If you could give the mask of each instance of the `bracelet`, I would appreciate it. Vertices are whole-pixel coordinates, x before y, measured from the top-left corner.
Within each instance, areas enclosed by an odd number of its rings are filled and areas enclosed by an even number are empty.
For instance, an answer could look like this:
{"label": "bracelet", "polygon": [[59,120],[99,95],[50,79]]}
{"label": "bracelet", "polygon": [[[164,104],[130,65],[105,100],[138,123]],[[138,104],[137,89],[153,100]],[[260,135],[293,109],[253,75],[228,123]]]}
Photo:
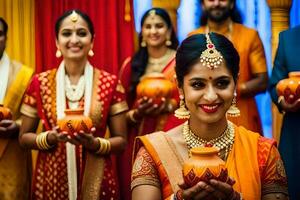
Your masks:
{"label": "bracelet", "polygon": [[99,154],[103,154],[101,155],[108,154],[111,150],[111,144],[109,140],[98,137],[96,137],[96,141],[97,140],[99,144],[99,147],[98,150],[94,153]]}
{"label": "bracelet", "polygon": [[133,110],[131,110],[128,112],[127,113],[128,118],[134,123],[137,123],[139,121],[134,118],[134,113],[138,110],[135,109]]}
{"label": "bracelet", "polygon": [[36,146],[41,150],[47,150],[53,147],[55,145],[52,145],[52,146],[48,144],[47,140],[47,136],[49,132],[50,131],[45,131],[47,132],[42,132],[36,136],[35,143],[36,141]]}
{"label": "bracelet", "polygon": [[283,99],[284,101],[284,96],[279,96],[277,102],[279,106],[281,102]]}
{"label": "bracelet", "polygon": [[284,96],[279,96],[277,101],[278,109],[280,113],[284,113],[284,112],[281,106],[281,102],[284,100]]}

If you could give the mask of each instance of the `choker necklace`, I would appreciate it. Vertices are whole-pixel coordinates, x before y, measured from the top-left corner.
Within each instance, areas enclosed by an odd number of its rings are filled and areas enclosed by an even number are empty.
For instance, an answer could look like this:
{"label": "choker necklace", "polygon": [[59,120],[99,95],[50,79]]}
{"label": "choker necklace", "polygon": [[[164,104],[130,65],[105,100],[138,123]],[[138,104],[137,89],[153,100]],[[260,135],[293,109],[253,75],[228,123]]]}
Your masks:
{"label": "choker necklace", "polygon": [[228,122],[227,127],[223,133],[218,137],[210,140],[206,140],[201,138],[195,134],[191,131],[189,126],[188,121],[184,123],[183,128],[183,136],[186,142],[187,146],[190,151],[191,148],[198,147],[215,147],[219,149],[219,151],[218,155],[224,160],[226,160],[234,142],[235,137],[234,132],[234,128],[233,124],[229,121]]}
{"label": "choker necklace", "polygon": [[[232,41],[233,24],[233,23],[231,20],[228,25],[228,32],[227,30],[226,35],[224,32],[224,34],[222,33],[218,33],[224,35],[225,36],[231,41]],[[205,33],[209,33],[211,32],[209,27],[207,23],[205,27]],[[215,32],[217,33],[219,32]]]}
{"label": "choker necklace", "polygon": [[84,75],[80,77],[79,81],[78,81],[77,85],[71,85],[71,83],[69,78],[66,74],[65,76],[65,90],[67,99],[72,102],[78,102],[82,97],[84,93],[85,85],[85,80]]}

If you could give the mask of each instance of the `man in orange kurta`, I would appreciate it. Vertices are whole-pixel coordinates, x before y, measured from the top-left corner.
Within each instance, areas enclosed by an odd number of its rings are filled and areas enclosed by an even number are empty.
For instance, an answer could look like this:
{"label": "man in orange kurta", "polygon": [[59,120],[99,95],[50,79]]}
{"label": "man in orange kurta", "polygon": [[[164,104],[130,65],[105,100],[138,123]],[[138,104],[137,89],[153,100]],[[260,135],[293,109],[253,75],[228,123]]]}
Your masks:
{"label": "man in orange kurta", "polygon": [[239,117],[232,118],[228,119],[238,125],[241,125],[252,131],[262,133],[261,123],[258,111],[254,97],[257,94],[266,91],[268,79],[265,54],[262,43],[257,31],[235,22],[240,22],[237,16],[237,13],[235,7],[235,0],[228,0],[224,1],[214,0],[216,1],[201,0],[202,8],[204,13],[201,19],[201,27],[191,32],[189,35],[208,32],[216,32],[225,35],[234,45],[240,56],[240,71],[237,89],[237,105],[241,112]]}

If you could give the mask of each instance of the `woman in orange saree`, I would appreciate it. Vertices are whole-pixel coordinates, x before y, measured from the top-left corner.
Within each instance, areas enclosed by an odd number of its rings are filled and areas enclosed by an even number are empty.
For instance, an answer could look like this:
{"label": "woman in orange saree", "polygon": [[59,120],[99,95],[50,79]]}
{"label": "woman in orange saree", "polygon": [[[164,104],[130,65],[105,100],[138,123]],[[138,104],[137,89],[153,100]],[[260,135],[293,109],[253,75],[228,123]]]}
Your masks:
{"label": "woman in orange saree", "polygon": [[[63,56],[63,60],[58,68],[35,75],[26,92],[23,104],[21,109],[23,122],[19,140],[21,145],[26,148],[39,150],[32,186],[32,199],[68,199],[72,200],[79,199],[93,200],[104,199],[120,199],[116,174],[113,169],[110,157],[114,153],[119,153],[125,148],[126,140],[126,128],[125,117],[128,107],[125,98],[125,91],[116,76],[95,68],[88,61],[88,57],[93,55],[92,49],[93,45],[94,31],[90,17],[78,10],[73,10],[63,14],[56,22],[56,34],[57,56]],[[89,133],[80,132],[70,136],[56,128],[58,120],[63,118],[65,109],[80,109],[84,109],[84,115],[91,118],[94,126]],[[40,118],[43,124],[44,132],[37,135],[35,132]],[[110,128],[111,138],[104,138],[107,126]]]}
{"label": "woman in orange saree", "polygon": [[[183,106],[175,112],[177,116],[188,118],[186,122],[166,132],[157,132],[139,137],[136,144],[134,165],[132,171],[132,200],[161,199],[226,199],[235,200],[244,199],[248,200],[257,199],[288,199],[287,182],[283,164],[274,141],[263,137],[258,134],[236,125],[227,120],[226,115],[232,112],[236,86],[239,70],[239,56],[232,43],[224,36],[215,33],[199,34],[189,37],[183,41],[176,54],[176,69],[177,80]],[[212,146],[219,148],[219,157],[225,161],[229,177],[225,182],[218,180],[200,181],[192,187],[187,187],[183,181],[182,170],[182,165],[189,158],[190,148]]]}
{"label": "woman in orange saree", "polygon": [[[128,145],[125,151],[119,160],[120,171],[122,174],[120,178],[122,185],[121,189],[125,199],[130,199],[130,182],[132,151],[135,136],[146,134],[158,130],[162,130],[166,128],[171,128],[179,124],[176,119],[172,118],[173,110],[177,107],[178,101],[178,95],[175,89],[173,96],[172,94],[173,103],[165,102],[159,106],[153,103],[152,99],[136,97],[136,88],[142,78],[153,73],[160,73],[166,78],[174,83],[174,77],[175,73],[174,69],[175,63],[174,57],[178,42],[174,31],[172,27],[170,18],[167,12],[160,8],[153,8],[145,12],[142,18],[141,23],[142,30],[139,36],[139,49],[132,58],[130,57],[125,60],[121,68],[119,77],[126,90],[127,96],[127,101],[129,104],[130,110],[127,114],[127,120],[130,127],[128,137]],[[175,83],[173,88],[176,88]]]}

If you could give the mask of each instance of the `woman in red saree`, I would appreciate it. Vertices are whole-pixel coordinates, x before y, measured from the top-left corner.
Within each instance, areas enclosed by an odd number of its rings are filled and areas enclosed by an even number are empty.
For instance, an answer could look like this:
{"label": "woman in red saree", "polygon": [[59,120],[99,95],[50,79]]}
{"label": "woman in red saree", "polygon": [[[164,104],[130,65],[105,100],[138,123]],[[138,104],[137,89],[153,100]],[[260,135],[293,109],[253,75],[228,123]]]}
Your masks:
{"label": "woman in red saree", "polygon": [[[173,200],[190,199],[219,199],[238,200],[242,199],[249,200],[260,199],[264,200],[271,199],[288,199],[287,182],[284,166],[274,140],[265,138],[240,126],[239,127],[227,120],[227,114],[237,111],[234,99],[239,70],[239,55],[231,42],[224,36],[214,33],[207,34],[196,34],[185,39],[177,50],[175,67],[181,100],[180,109],[176,110],[176,115],[188,119],[186,122],[166,132],[157,132],[139,137],[136,144],[135,162],[132,171],[132,200],[165,199]],[[189,158],[191,148],[213,146],[219,149],[219,157],[224,160],[229,177],[226,181],[211,179],[207,181],[199,181],[196,185],[189,187],[183,182],[182,167],[183,163]]]}
{"label": "woman in red saree", "polygon": [[[87,15],[78,10],[73,10],[63,14],[56,22],[56,35],[57,57],[63,55],[63,60],[58,68],[35,75],[27,90],[21,110],[23,117],[23,122],[19,139],[22,146],[26,148],[39,150],[33,181],[32,199],[44,200],[49,199],[67,199],[74,200],[78,199],[93,200],[120,199],[116,174],[113,170],[110,155],[114,153],[119,153],[125,148],[126,140],[126,112],[128,108],[125,98],[125,91],[117,77],[106,72],[95,68],[89,64],[88,57],[93,55],[92,51],[94,34],[93,24]],[[93,127],[89,133],[80,132],[74,134],[74,137],[68,136],[66,132],[61,132],[56,128],[58,120],[64,118],[64,112],[66,108],[73,109],[83,108],[85,116],[89,116],[93,122]],[[35,132],[40,118],[43,123],[44,132],[37,135]],[[104,138],[107,126],[109,127],[111,138]]]}
{"label": "woman in red saree", "polygon": [[[177,106],[178,96],[175,91],[173,95],[173,104],[166,102],[160,105],[153,104],[152,99],[137,97],[136,90],[137,86],[142,78],[153,73],[158,73],[162,74],[168,79],[174,82],[175,51],[178,45],[178,41],[171,23],[170,17],[166,11],[160,8],[153,8],[147,11],[146,11],[141,20],[141,32],[139,35],[139,50],[135,53],[133,57],[130,57],[125,60],[120,70],[119,77],[126,90],[127,96],[127,101],[129,104],[130,110],[127,114],[128,127],[130,127],[128,137],[128,145],[125,151],[119,159],[120,172],[122,173],[122,178],[120,175],[120,181],[122,185],[121,190],[125,199],[130,199],[130,185],[131,161],[134,138],[139,135],[143,135],[158,130],[162,130],[165,128],[170,128],[176,126],[176,121],[167,119],[173,115],[173,111]],[[167,120],[171,123],[166,124]],[[176,88],[175,83],[173,88]]]}

